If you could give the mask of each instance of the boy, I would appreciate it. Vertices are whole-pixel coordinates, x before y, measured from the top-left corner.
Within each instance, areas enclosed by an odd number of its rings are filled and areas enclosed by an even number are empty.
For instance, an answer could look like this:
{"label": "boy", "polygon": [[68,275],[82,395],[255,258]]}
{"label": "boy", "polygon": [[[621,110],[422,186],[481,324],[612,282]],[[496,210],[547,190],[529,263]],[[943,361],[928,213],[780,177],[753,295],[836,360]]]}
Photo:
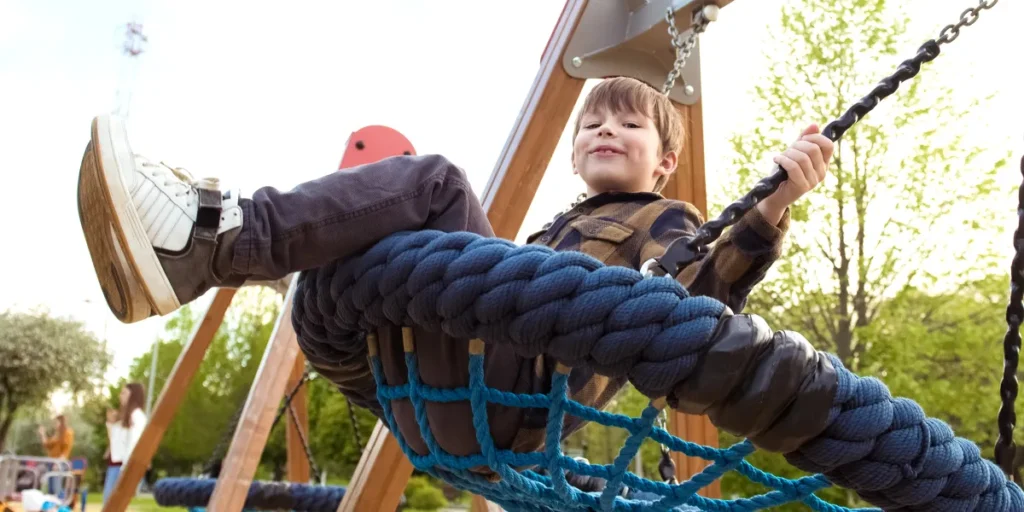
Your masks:
{"label": "boy", "polygon": [[[409,230],[471,231],[486,237],[494,234],[462,171],[439,156],[397,157],[322,177],[285,192],[262,187],[248,200],[217,189],[217,179],[194,180],[184,172],[132,154],[122,125],[114,118],[98,118],[83,159],[79,185],[80,216],[98,277],[112,311],[125,323],[169,313],[215,286],[238,286],[248,280],[272,280],[358,253],[392,233]],[[660,255],[672,240],[694,232],[702,222],[696,207],[658,195],[677,165],[683,127],[679,115],[668,99],[644,83],[627,77],[603,80],[588,96],[575,123],[572,165],[587,186],[587,198],[528,240],[560,250],[579,250],[609,264],[638,268],[647,259]],[[788,181],[731,229],[703,260],[690,265],[678,278],[694,294],[710,295],[740,312],[749,292],[779,255],[788,220],[788,206],[823,180],[834,146],[811,125],[792,146],[774,159],[788,172]],[[334,382],[354,402],[381,414],[364,351],[349,353],[301,337],[300,344],[317,371]],[[488,346],[485,366],[488,385],[513,392],[544,392],[554,364],[542,357],[530,360],[519,358],[505,348]],[[421,379],[429,386],[454,387],[467,385],[466,342],[431,333],[416,333],[427,338],[419,351]],[[427,411],[437,443],[453,454],[462,455],[478,452],[468,403],[428,403]],[[543,445],[544,413],[495,406],[489,417],[497,446],[529,451]],[[626,381],[604,378],[585,368],[575,368],[570,379],[571,398],[594,408],[604,407]],[[378,335],[388,382],[404,381],[401,335],[397,328]],[[395,416],[409,444],[420,453],[427,453],[408,401],[395,400]],[[566,436],[583,423],[570,417],[565,428]]]}

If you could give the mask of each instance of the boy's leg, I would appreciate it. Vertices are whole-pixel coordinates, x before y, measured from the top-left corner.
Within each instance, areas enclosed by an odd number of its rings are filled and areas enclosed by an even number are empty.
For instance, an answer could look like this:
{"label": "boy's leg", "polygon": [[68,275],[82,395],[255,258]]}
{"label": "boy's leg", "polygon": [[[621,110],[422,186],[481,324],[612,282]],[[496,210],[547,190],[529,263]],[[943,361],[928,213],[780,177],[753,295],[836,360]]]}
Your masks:
{"label": "boy's leg", "polygon": [[266,187],[256,191],[252,198],[239,201],[244,215],[241,233],[235,243],[232,273],[254,279],[278,279],[292,272],[320,267],[337,259],[364,251],[388,235],[402,231],[433,229],[447,232],[468,231],[487,236],[494,236],[492,228],[463,171],[440,155],[394,157],[378,162],[336,172],[302,184],[289,191]]}
{"label": "boy's leg", "polygon": [[183,172],[132,154],[122,122],[106,115],[93,121],[92,139],[83,158],[79,181],[79,214],[97,275],[112,312],[125,323],[171,312],[215,286],[237,286],[250,279],[276,279],[297,271],[313,268],[365,249],[395,231],[426,229],[453,231],[468,230],[490,237],[494,234],[462,171],[441,157],[400,157],[328,175],[284,193],[271,188],[259,189],[251,200],[240,200],[234,191],[221,192],[216,178],[194,180]]}

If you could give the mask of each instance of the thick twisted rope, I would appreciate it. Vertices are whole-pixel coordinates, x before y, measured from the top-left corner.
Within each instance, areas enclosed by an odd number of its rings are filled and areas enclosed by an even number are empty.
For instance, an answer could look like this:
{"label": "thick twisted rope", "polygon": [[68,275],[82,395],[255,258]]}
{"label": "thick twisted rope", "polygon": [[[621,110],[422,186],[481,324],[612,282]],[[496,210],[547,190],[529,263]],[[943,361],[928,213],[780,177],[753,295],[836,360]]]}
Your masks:
{"label": "thick twisted rope", "polygon": [[[663,278],[644,279],[639,272],[621,267],[608,267],[580,252],[557,252],[542,246],[519,247],[507,241],[484,238],[474,234],[426,231],[392,235],[369,250],[363,257],[304,273],[294,304],[293,322],[304,352],[331,360],[366,355],[362,332],[388,325],[413,326],[454,336],[510,345],[516,353],[529,358],[544,353],[569,366],[591,365],[601,374],[627,377],[640,392],[651,398],[666,396],[688,385],[687,378],[699,371],[703,357],[715,342],[715,329],[726,306],[708,297],[690,297],[678,282]],[[853,489],[868,501],[891,510],[1024,510],[1024,493],[979,453],[976,445],[956,437],[943,422],[928,417],[910,400],[892,397],[880,381],[855,376],[830,357],[838,377],[832,408],[820,434],[786,455],[797,468],[822,473],[837,484]],[[749,372],[772,372],[754,367]]]}
{"label": "thick twisted rope", "polygon": [[[244,505],[245,509],[266,510],[290,510],[296,512],[335,512],[344,496],[345,488],[341,487],[319,486],[277,482],[252,482]],[[214,479],[166,478],[158,481],[154,489],[154,498],[159,505],[165,507],[206,507],[218,481]]]}

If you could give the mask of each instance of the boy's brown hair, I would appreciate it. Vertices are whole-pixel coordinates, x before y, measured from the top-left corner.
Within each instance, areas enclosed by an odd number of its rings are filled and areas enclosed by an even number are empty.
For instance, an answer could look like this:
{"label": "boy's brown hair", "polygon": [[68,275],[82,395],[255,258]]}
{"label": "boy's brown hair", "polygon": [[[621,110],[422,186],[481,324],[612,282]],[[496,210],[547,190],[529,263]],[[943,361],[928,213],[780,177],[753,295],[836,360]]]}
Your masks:
{"label": "boy's brown hair", "polygon": [[[573,140],[579,132],[582,118],[585,114],[606,108],[614,113],[623,112],[635,112],[645,115],[651,119],[661,139],[661,155],[671,151],[680,154],[684,129],[681,116],[670,99],[649,85],[637,79],[626,77],[614,77],[603,80],[588,94],[576,118],[573,136]],[[661,176],[655,186],[654,192],[660,192],[667,182],[669,176]]]}

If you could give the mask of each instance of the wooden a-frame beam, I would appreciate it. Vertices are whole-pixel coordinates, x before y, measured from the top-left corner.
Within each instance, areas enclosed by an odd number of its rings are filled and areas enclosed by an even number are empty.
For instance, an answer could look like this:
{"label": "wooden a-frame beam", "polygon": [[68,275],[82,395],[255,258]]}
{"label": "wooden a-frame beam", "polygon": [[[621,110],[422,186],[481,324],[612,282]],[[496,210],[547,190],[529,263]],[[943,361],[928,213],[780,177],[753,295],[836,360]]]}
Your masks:
{"label": "wooden a-frame beam", "polygon": [[284,299],[284,303],[268,345],[265,351],[242,412],[207,509],[212,511],[235,512],[241,511],[267,441],[279,405],[286,392],[287,383],[301,355],[291,321],[292,301],[298,279],[293,278]]}
{"label": "wooden a-frame beam", "polygon": [[[286,423],[286,454],[287,480],[291,482],[307,484],[311,477],[311,468],[302,443],[304,437],[309,444],[308,410],[307,397],[307,387],[304,383],[290,400],[290,407],[294,414],[294,420],[289,412],[285,413],[286,417],[281,419]],[[286,392],[291,392],[301,381],[305,374],[306,360],[302,353],[298,353],[286,386]]]}
{"label": "wooden a-frame beam", "polygon": [[[677,169],[663,191],[666,197],[691,203],[700,210],[705,219],[708,217],[707,208],[702,107],[700,101],[693,105],[675,105],[682,116],[685,131],[682,151],[678,160]],[[682,439],[712,447],[719,447],[717,430],[706,416],[689,415],[670,409],[668,429],[670,433]],[[672,458],[676,468],[676,477],[678,481],[683,482],[701,472],[709,463],[702,459],[688,457],[679,452],[672,452]],[[699,493],[708,498],[721,498],[720,479],[702,489]]]}
{"label": "wooden a-frame beam", "polygon": [[223,321],[224,316],[237,290],[232,288],[223,288],[217,290],[212,302],[180,355],[163,388],[140,438],[127,461],[123,467],[115,487],[108,501],[103,507],[103,512],[124,512],[128,507],[140,482],[149,466],[167,429],[172,421],[215,335]]}

